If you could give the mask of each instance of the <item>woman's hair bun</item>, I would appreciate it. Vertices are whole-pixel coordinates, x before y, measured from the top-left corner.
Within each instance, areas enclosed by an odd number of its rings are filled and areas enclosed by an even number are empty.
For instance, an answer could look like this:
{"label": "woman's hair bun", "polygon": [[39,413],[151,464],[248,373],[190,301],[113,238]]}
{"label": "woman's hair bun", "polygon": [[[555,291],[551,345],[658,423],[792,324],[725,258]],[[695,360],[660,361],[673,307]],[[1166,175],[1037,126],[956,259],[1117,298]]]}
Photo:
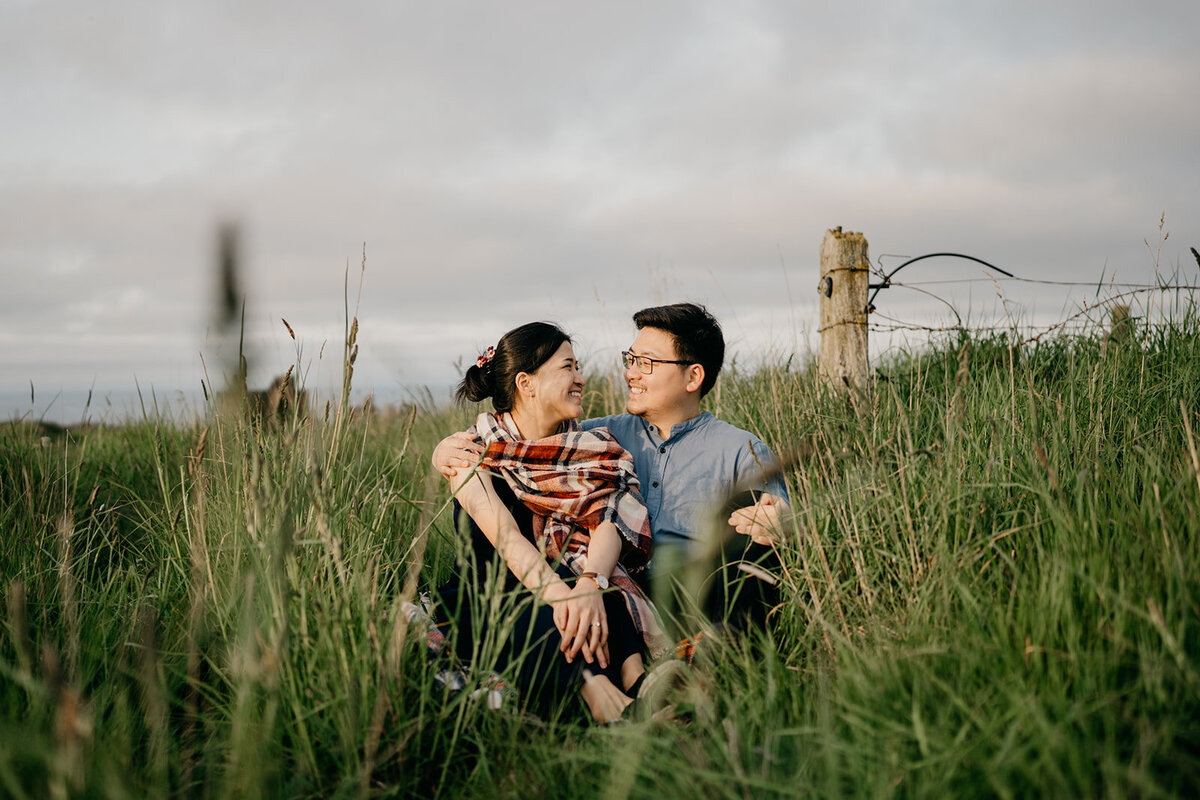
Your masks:
{"label": "woman's hair bun", "polygon": [[509,331],[492,347],[487,348],[467,370],[456,391],[456,400],[461,401],[479,402],[491,397],[494,410],[498,413],[512,411],[516,400],[516,378],[522,372],[533,373],[553,355],[564,342],[571,342],[570,337],[555,324],[546,322],[531,322]]}
{"label": "woman's hair bun", "polygon": [[492,377],[492,371],[489,364],[481,367],[473,363],[466,372],[456,392],[456,399],[460,402],[464,401],[479,402],[492,397],[495,392],[495,386]]}

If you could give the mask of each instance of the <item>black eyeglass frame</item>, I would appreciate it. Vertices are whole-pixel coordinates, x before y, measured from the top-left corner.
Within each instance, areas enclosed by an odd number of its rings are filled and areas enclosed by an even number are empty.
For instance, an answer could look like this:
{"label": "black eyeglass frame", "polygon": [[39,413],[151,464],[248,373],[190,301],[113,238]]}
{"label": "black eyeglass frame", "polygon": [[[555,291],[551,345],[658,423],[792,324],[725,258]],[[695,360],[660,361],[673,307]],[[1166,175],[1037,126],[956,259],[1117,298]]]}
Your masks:
{"label": "black eyeglass frame", "polygon": [[[629,351],[622,351],[621,356],[623,366],[627,369],[636,362],[640,373],[644,375],[653,374],[654,364],[692,365],[699,362],[689,361],[656,359],[648,356],[637,355],[633,354]],[[647,366],[643,367],[644,362]]]}

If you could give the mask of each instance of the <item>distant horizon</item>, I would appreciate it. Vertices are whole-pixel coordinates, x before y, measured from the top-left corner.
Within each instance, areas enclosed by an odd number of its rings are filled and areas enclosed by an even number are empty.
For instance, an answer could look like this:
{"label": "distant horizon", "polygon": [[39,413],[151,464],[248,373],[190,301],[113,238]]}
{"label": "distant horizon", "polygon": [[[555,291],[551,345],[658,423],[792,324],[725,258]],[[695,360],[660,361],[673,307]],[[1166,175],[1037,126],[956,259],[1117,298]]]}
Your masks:
{"label": "distant horizon", "polygon": [[[30,403],[30,385],[0,387],[0,422],[19,420],[43,421],[67,427],[90,420],[92,424],[120,424],[142,418],[144,409],[152,417],[154,408],[174,420],[203,418],[205,402],[201,382],[206,376],[198,354],[189,387],[180,380],[140,379],[135,372],[124,379],[94,375],[88,380],[33,382],[33,399]],[[1078,315],[1063,331],[1100,330],[1107,319],[1109,293],[1094,288],[1065,291],[1057,304],[1046,299],[1043,287],[1015,285],[1003,300],[984,292],[984,302],[959,307],[966,328],[977,334],[1014,326],[1021,331],[1056,333],[1054,326]],[[379,381],[381,366],[362,354],[372,352],[370,318],[360,328],[360,353],[352,383],[352,404],[359,405],[370,395],[379,407],[396,407],[413,402],[450,406],[460,374],[454,364],[446,363],[426,371],[426,382],[403,381],[393,372],[392,379]],[[792,359],[793,367],[800,368],[819,351],[819,336],[814,335],[815,322],[802,320],[792,332],[746,328],[739,319],[724,319],[727,343],[726,368],[752,369]],[[896,355],[922,351],[953,332],[957,319],[945,310],[940,316],[922,320],[932,328],[945,326],[945,330],[874,331],[868,335],[872,370]],[[624,332],[613,326],[601,331],[593,325],[576,329],[559,319],[575,339],[588,376],[606,374],[601,364],[610,363],[610,375],[618,375],[618,354],[634,336],[632,322]],[[341,342],[333,349],[326,340],[319,360],[300,346],[303,374],[298,379],[316,404],[337,400],[341,392]],[[1185,310],[1195,295],[1188,293],[1174,300],[1170,293],[1153,292],[1128,298],[1135,308],[1135,321],[1145,316],[1160,320]],[[247,388],[261,391],[296,361],[284,361],[277,345],[275,359],[261,356],[272,348],[257,340]],[[481,349],[505,331],[481,331],[464,340],[459,365],[476,355],[471,340]],[[1191,285],[1200,285],[1200,269],[1187,276],[1188,264],[1176,278]],[[891,311],[886,293],[875,301],[885,311]],[[209,375],[221,372],[211,363],[207,364]],[[925,282],[941,289],[939,279]]]}
{"label": "distant horizon", "polygon": [[[116,425],[139,421],[144,417],[182,422],[205,418],[206,401],[200,388],[190,392],[177,388],[163,389],[153,386],[142,386],[140,397],[136,388],[114,388],[102,393],[97,389],[91,393],[89,405],[89,391],[76,389],[42,390],[35,387],[32,407],[28,389],[22,393],[0,389],[0,423],[19,421],[45,422],[68,428],[74,425]],[[384,393],[352,388],[351,403],[360,406],[366,398],[373,395],[375,404],[382,408],[400,407],[413,398],[428,394],[438,403],[439,396],[447,405],[453,400],[451,387],[401,387],[396,391]],[[335,401],[340,395],[340,389],[333,387],[307,389],[311,402],[323,406],[326,401]],[[250,390],[265,390],[266,386],[251,385]],[[157,407],[159,414],[156,418],[154,411]]]}

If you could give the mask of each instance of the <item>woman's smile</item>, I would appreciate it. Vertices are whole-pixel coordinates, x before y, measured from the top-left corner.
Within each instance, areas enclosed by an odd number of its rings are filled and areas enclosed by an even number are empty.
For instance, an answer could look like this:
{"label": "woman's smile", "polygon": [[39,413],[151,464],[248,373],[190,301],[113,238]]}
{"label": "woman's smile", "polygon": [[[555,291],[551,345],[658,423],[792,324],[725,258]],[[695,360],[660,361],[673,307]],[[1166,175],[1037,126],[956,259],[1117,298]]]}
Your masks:
{"label": "woman's smile", "polygon": [[536,383],[535,396],[545,415],[559,422],[580,417],[583,411],[582,396],[585,381],[570,342],[564,342],[550,359],[535,372]]}

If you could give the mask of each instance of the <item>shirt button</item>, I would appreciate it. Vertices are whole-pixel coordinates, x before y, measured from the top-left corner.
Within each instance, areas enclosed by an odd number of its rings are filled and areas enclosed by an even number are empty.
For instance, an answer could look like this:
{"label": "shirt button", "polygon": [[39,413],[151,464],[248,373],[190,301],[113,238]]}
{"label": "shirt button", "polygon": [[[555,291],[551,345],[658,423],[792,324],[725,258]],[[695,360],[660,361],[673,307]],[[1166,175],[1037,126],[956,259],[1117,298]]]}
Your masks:
{"label": "shirt button", "polygon": [[651,485],[652,485],[653,488],[658,488],[659,484],[657,481],[653,481]]}
{"label": "shirt button", "polygon": [[660,454],[665,454],[666,450],[665,446],[661,446],[659,450]]}

